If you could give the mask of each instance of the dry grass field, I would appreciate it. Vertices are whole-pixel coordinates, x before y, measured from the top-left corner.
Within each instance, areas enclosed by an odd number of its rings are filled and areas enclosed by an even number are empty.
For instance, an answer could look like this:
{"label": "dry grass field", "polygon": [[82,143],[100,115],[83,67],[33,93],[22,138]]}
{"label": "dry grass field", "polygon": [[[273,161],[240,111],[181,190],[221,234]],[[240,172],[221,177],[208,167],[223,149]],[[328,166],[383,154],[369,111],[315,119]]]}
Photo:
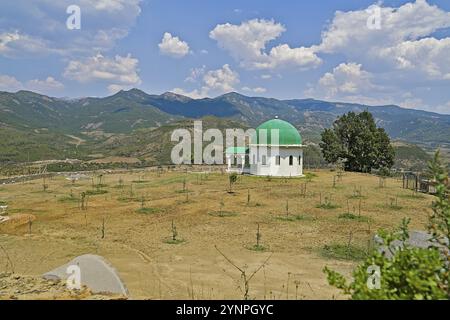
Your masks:
{"label": "dry grass field", "polygon": [[[390,229],[397,226],[405,216],[411,218],[411,230],[424,230],[433,197],[426,195],[417,195],[401,188],[401,181],[386,179],[384,187],[380,187],[378,178],[370,175],[344,173],[340,180],[334,178],[336,172],[322,171],[310,173],[308,179],[282,179],[242,176],[233,187],[233,193],[229,193],[228,175],[219,173],[141,172],[105,175],[72,183],[61,176],[44,181],[48,186],[44,192],[42,180],[0,186],[0,200],[8,205],[10,220],[0,224],[0,273],[6,271],[26,275],[39,275],[69,261],[76,256],[91,253],[103,256],[115,266],[129,289],[131,298],[142,299],[243,299],[241,275],[219,252],[215,246],[238,266],[250,274],[269,258],[267,262],[250,282],[249,297],[259,299],[325,299],[342,298],[337,291],[328,285],[322,270],[326,265],[348,275],[366,251],[375,232],[380,228]],[[80,195],[87,191],[87,210],[80,209]],[[258,223],[260,230],[260,246],[255,248]],[[176,241],[172,241],[172,222],[177,230]]]}

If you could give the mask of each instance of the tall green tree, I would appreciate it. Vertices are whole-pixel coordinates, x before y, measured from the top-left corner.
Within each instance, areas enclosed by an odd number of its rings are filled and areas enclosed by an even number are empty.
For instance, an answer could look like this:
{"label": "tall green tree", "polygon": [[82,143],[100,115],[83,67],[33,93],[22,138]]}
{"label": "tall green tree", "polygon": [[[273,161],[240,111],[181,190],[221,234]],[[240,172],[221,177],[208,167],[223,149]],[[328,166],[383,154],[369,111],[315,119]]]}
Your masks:
{"label": "tall green tree", "polygon": [[335,121],[331,129],[326,129],[322,134],[322,140],[320,144],[324,158],[329,163],[343,162],[346,171],[367,172],[371,172],[372,169],[391,168],[394,163],[395,152],[390,142],[390,138],[382,127],[378,129],[371,113],[367,111],[358,114],[354,112],[350,112],[342,116]]}

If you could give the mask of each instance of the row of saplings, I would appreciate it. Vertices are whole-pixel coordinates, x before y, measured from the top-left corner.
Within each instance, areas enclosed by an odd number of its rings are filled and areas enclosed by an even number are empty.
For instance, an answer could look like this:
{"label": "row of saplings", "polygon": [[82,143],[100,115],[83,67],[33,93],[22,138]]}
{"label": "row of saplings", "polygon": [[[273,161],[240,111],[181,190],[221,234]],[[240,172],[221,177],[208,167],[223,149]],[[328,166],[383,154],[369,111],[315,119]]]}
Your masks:
{"label": "row of saplings", "polygon": [[[450,190],[448,175],[437,151],[434,158],[429,164],[429,169],[437,184],[436,191],[436,198],[433,202],[432,207],[433,212],[428,221],[428,230],[431,236],[432,245],[427,248],[421,248],[413,247],[408,244],[409,232],[408,228],[409,220],[404,219],[398,230],[393,232],[379,231],[379,235],[390,252],[389,256],[376,249],[371,252],[363,263],[356,268],[353,273],[353,280],[349,283],[344,276],[328,268],[324,269],[329,283],[334,286],[353,299],[364,300],[379,300],[384,299],[395,300],[399,299],[414,300],[418,299],[425,300],[450,299],[450,289],[449,285],[450,277],[450,246],[449,242],[450,236],[450,202],[449,198]],[[401,241],[402,245],[394,249],[391,245],[395,241]]]}

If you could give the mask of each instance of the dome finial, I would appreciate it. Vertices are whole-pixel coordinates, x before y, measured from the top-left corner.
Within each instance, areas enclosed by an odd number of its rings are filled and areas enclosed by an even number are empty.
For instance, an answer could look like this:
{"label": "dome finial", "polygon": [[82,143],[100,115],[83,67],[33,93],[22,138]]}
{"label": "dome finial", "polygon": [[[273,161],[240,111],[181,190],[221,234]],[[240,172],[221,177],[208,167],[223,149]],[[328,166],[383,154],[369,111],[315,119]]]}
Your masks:
{"label": "dome finial", "polygon": [[276,114],[275,119],[279,119],[279,118]]}

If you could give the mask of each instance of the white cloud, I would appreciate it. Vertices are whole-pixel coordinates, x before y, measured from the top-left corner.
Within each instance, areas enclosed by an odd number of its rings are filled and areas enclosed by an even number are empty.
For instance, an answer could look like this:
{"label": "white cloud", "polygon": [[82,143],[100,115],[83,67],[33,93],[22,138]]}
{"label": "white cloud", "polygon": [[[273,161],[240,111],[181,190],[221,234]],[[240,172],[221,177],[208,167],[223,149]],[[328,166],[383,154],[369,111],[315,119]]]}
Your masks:
{"label": "white cloud", "polygon": [[108,91],[112,94],[114,94],[122,90],[126,90],[130,89],[130,85],[129,85],[112,84],[107,86]]}
{"label": "white cloud", "polygon": [[357,101],[359,98],[365,100],[360,103],[366,103],[370,101],[369,103],[380,102],[380,100],[373,98],[362,97],[367,95],[368,97],[375,91],[381,88],[372,82],[373,75],[363,69],[361,64],[353,63],[343,63],[334,68],[332,72],[325,73],[319,80],[316,86],[307,91],[307,94],[314,97],[330,100],[351,101]]}
{"label": "white cloud", "polygon": [[57,50],[54,50],[48,47],[44,39],[34,38],[26,34],[23,34],[17,30],[12,32],[6,32],[0,33],[0,55],[3,55],[7,57],[16,57],[21,56],[27,53],[41,53],[46,52],[48,53],[53,52],[57,52]]}
{"label": "white cloud", "polygon": [[325,90],[327,97],[333,97],[342,94],[357,94],[366,91],[371,90],[374,86],[371,82],[372,75],[368,72],[363,70],[361,64],[351,63],[347,64],[343,63],[333,69],[333,73],[326,73],[319,81],[319,86]]}
{"label": "white cloud", "polygon": [[57,91],[64,89],[64,85],[60,82],[54,79],[53,77],[49,76],[44,80],[34,79],[27,82],[26,87],[30,90],[42,93],[45,93]]}
{"label": "white cloud", "polygon": [[[203,75],[201,88],[190,91],[185,90],[181,88],[176,88],[172,90],[175,93],[184,95],[195,99],[207,97],[213,94],[222,94],[230,92],[235,90],[235,85],[240,84],[239,74],[235,71],[233,71],[229,65],[225,64],[222,68],[216,70],[212,70],[205,72],[204,68],[201,73]],[[192,69],[191,74],[192,76]]]}
{"label": "white cloud", "polygon": [[196,82],[205,74],[206,70],[206,66],[204,64],[202,67],[196,68],[191,68],[190,73],[190,74],[185,80],[185,82],[190,82],[194,83]]}
{"label": "white cloud", "polygon": [[134,9],[140,11],[139,4],[140,0],[81,0],[81,6],[86,5],[95,8],[96,10],[105,11],[111,12],[125,10],[126,6],[131,4],[136,8]]}
{"label": "white cloud", "polygon": [[268,74],[263,74],[262,76],[261,74],[261,79],[266,80],[268,80],[272,78],[272,75]]}
{"label": "white cloud", "polygon": [[[116,42],[126,36],[140,14],[140,0],[36,0],[32,1],[24,0],[16,0],[9,3],[2,3],[2,19],[0,19],[0,28],[3,32],[0,36],[0,55],[11,57],[32,56],[37,53],[46,54],[55,54],[67,56],[91,55],[97,52],[109,50],[115,46]],[[81,9],[81,30],[68,30],[66,26],[66,18],[70,16],[65,11],[69,5],[79,5]]]}
{"label": "white cloud", "polygon": [[14,92],[23,89],[22,83],[19,81],[14,77],[6,75],[0,75],[0,91],[5,91]]}
{"label": "white cloud", "polygon": [[271,20],[264,20],[254,19],[242,23],[239,25],[233,25],[229,23],[217,25],[210,33],[210,37],[218,42],[219,46],[227,51],[244,67],[250,69],[273,69],[287,67],[292,67],[309,68],[318,66],[322,61],[315,55],[314,49],[305,47],[293,48],[286,44],[283,44],[273,47],[268,54],[266,51],[268,43],[278,38],[286,30],[284,26]]}
{"label": "white cloud", "polygon": [[262,87],[258,87],[252,88],[246,86],[246,87],[241,88],[243,89],[241,90],[245,92],[255,93],[259,94],[267,92],[267,89]]}
{"label": "white cloud", "polygon": [[229,92],[234,90],[234,86],[240,82],[238,73],[232,70],[228,64],[225,64],[221,69],[209,71],[205,74],[203,80],[205,84],[209,89],[217,91],[224,93]]}
{"label": "white cloud", "polygon": [[267,65],[263,63],[261,66],[264,69],[271,69],[291,67],[298,67],[301,69],[308,69],[320,65],[322,61],[315,53],[313,48],[300,47],[298,48],[291,48],[288,44],[284,44],[275,47],[271,49]]}
{"label": "white cloud", "polygon": [[0,91],[4,91],[15,92],[21,90],[28,90],[43,94],[51,95],[61,91],[65,87],[62,83],[50,76],[43,80],[37,79],[30,80],[24,83],[18,80],[14,77],[6,75],[0,75]]}
{"label": "white cloud", "polygon": [[124,57],[117,55],[113,58],[104,57],[102,54],[94,55],[96,56],[81,60],[73,60],[69,62],[64,72],[64,76],[69,79],[84,83],[99,81],[110,83],[108,89],[113,92],[117,90],[129,88],[141,84],[141,80],[138,73],[138,59],[132,58],[130,54]]}
{"label": "white cloud", "polygon": [[403,92],[391,87],[377,84],[375,75],[363,69],[362,64],[352,63],[343,63],[334,68],[332,72],[325,73],[319,80],[315,86],[311,86],[304,94],[314,98],[344,102],[372,105],[397,105],[404,108],[438,111],[442,111],[443,107],[433,107],[428,104],[421,98],[408,91]]}
{"label": "white cloud", "polygon": [[424,107],[426,105],[424,101],[420,98],[413,97],[409,97],[402,101],[403,102],[398,103],[400,107],[411,109],[420,109]]}
{"label": "white cloud", "polygon": [[431,38],[427,38],[416,41],[406,41],[394,47],[384,49],[380,51],[380,56],[394,64],[397,69],[415,72],[419,71],[425,75],[430,79],[450,80],[450,38],[439,39]]}
{"label": "white cloud", "polygon": [[406,3],[398,8],[386,7],[380,7],[381,17],[380,24],[381,30],[371,30],[366,26],[367,20],[372,13],[366,10],[343,12],[338,11],[327,30],[323,32],[321,44],[315,47],[317,52],[342,54],[351,59],[373,64],[375,69],[399,70],[410,71],[435,79],[450,79],[449,53],[450,45],[450,38],[438,39],[430,36],[437,30],[450,27],[450,13],[443,10],[433,5],[428,4],[426,0],[417,0],[412,3]]}
{"label": "white cloud", "polygon": [[170,90],[174,93],[182,95],[189,97],[193,99],[200,99],[208,97],[208,91],[206,87],[205,87],[201,89],[195,89],[191,91],[187,91],[181,88],[175,88],[172,90]]}
{"label": "white cloud", "polygon": [[381,13],[380,30],[375,30],[367,28],[367,21],[372,13],[368,10],[361,10],[345,12],[337,11],[329,27],[322,35],[322,42],[318,48],[321,52],[345,52],[351,54],[355,52],[377,55],[377,52],[367,51],[367,49],[377,49],[394,46],[404,41],[414,41],[423,37],[428,36],[437,30],[448,27],[450,27],[450,13],[444,11],[435,6],[429,5],[426,0],[418,0],[413,3],[407,3],[398,8],[386,7],[380,7]]}
{"label": "white cloud", "polygon": [[175,58],[181,58],[187,55],[190,51],[189,45],[184,41],[180,40],[180,38],[179,37],[175,37],[170,33],[166,32],[164,35],[162,40],[160,44],[158,45],[161,53],[168,56]]}
{"label": "white cloud", "polygon": [[243,23],[240,25],[225,24],[217,25],[210,33],[210,37],[218,42],[219,46],[228,51],[232,56],[238,60],[251,65],[255,60],[259,60],[263,56],[263,52],[266,48],[267,42],[274,40],[280,36],[286,29],[280,24],[273,21],[261,20],[255,19]]}
{"label": "white cloud", "polygon": [[[439,113],[446,114],[450,115],[450,101],[446,102],[448,103],[444,103],[440,105],[438,105],[432,108],[432,111]],[[423,109],[423,107],[420,108]]]}
{"label": "white cloud", "polygon": [[[380,30],[367,28],[367,21],[374,11],[360,10],[345,12],[337,11],[329,26],[322,34],[321,43],[310,48],[323,57],[332,53],[350,61],[355,61],[354,65],[364,65],[366,70],[350,67],[353,63],[338,66],[331,72],[326,74],[306,92],[314,97],[372,104],[395,104],[409,108],[418,108],[435,111],[445,110],[444,105],[434,106],[427,100],[434,100],[434,104],[439,104],[433,96],[432,92],[448,85],[450,78],[450,37],[435,38],[434,32],[450,27],[450,13],[424,0],[417,0],[397,7],[380,7]],[[418,88],[414,96],[403,96],[412,88]],[[429,94],[424,91],[426,87],[431,87]],[[383,83],[382,87],[374,83]]]}

